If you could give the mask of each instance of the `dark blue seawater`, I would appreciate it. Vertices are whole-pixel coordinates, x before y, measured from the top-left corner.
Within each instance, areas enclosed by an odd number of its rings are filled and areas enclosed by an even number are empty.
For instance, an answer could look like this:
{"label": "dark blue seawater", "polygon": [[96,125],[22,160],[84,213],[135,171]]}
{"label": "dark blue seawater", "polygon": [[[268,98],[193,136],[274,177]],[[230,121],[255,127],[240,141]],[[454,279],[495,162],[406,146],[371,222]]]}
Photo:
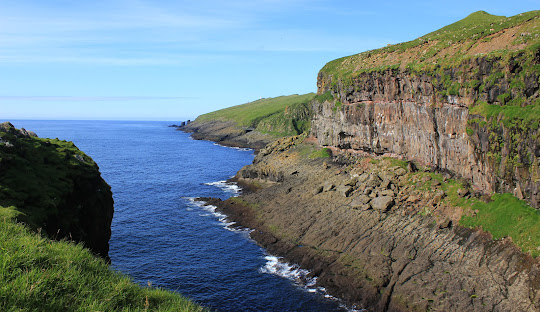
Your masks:
{"label": "dark blue seawater", "polygon": [[338,301],[328,297],[319,289],[298,283],[296,278],[307,273],[279,263],[248,238],[247,231],[235,231],[230,229],[222,216],[213,213],[212,209],[195,204],[192,199],[199,196],[227,198],[236,194],[235,187],[222,182],[235,174],[239,169],[253,160],[253,151],[234,149],[216,145],[211,142],[191,140],[189,135],[168,127],[170,122],[110,121],[11,121],[16,127],[34,131],[41,137],[59,138],[72,141],[98,163],[103,177],[111,185],[115,202],[115,208],[110,245],[110,254],[113,268],[130,275],[138,282],[177,291],[208,307],[218,311],[347,311]]}

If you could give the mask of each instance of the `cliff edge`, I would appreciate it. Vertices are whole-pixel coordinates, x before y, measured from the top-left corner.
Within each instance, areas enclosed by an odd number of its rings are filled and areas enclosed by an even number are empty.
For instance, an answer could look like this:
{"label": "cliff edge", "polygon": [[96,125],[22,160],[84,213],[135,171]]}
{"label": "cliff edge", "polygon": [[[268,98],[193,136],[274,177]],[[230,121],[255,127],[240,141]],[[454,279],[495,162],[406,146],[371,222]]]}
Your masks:
{"label": "cliff edge", "polygon": [[38,138],[36,134],[23,129],[17,130],[10,122],[0,123],[0,205],[5,207],[14,206],[19,211],[18,220],[54,239],[64,239],[81,242],[94,253],[104,258],[108,259],[109,243],[113,213],[113,200],[110,186],[102,179],[97,164],[88,156],[79,150],[73,143],[56,139],[48,139]]}
{"label": "cliff edge", "polygon": [[539,88],[540,66],[540,11],[533,11],[506,18],[479,11],[460,21],[412,41],[335,60],[325,65],[318,75],[318,96],[327,96],[314,104],[311,134],[317,138],[319,144],[382,154],[386,153],[402,156],[442,170],[449,170],[471,180],[477,189],[487,192],[510,192],[519,198],[527,200],[533,207],[540,208],[540,109]]}

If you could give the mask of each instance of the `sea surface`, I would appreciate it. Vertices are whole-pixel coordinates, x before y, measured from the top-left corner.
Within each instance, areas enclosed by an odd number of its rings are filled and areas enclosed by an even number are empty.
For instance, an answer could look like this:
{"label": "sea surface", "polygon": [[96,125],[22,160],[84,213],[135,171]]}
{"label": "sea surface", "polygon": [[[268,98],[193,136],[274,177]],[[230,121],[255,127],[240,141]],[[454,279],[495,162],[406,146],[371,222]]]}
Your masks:
{"label": "sea surface", "polygon": [[248,238],[249,230],[237,230],[224,216],[214,212],[213,208],[194,201],[194,197],[217,197],[225,199],[241,192],[236,185],[224,182],[242,167],[252,162],[254,156],[252,150],[223,147],[210,142],[193,140],[186,134],[167,126],[174,122],[110,121],[53,121],[13,120],[15,127],[34,131],[41,137],[59,138],[72,141],[98,163],[103,177],[112,187],[115,204],[110,251],[113,268],[130,275],[138,283],[177,291],[197,302],[216,311],[351,311],[339,301],[325,294],[324,289],[314,287],[314,280],[306,277],[308,272],[286,263],[267,253]]}

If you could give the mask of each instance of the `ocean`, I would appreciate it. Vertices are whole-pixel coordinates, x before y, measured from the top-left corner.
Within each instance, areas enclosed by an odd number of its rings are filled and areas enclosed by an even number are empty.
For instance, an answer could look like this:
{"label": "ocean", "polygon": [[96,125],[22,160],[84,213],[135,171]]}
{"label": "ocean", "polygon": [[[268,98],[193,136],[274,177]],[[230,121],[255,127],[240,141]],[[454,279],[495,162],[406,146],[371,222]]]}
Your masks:
{"label": "ocean", "polygon": [[98,163],[103,177],[112,187],[115,206],[109,255],[114,269],[129,275],[138,283],[176,291],[215,311],[351,311],[338,300],[327,295],[323,289],[315,286],[315,280],[306,277],[308,272],[268,254],[250,239],[248,229],[235,229],[225,216],[215,212],[213,208],[194,201],[195,197],[218,197],[224,199],[238,195],[241,190],[235,185],[225,182],[242,167],[252,162],[254,155],[252,150],[223,147],[211,142],[192,140],[189,135],[167,126],[174,122],[126,121],[55,121],[13,120],[15,127],[34,131],[41,137],[57,138],[72,141]]}

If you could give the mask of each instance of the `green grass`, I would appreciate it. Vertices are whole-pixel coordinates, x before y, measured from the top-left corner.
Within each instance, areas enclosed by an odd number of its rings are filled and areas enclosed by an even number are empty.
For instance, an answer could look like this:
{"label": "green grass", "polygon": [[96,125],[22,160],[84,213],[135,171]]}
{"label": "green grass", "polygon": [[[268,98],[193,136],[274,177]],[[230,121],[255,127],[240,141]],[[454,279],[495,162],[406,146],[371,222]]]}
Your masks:
{"label": "green grass", "polygon": [[80,245],[64,241],[51,241],[31,232],[26,226],[13,221],[18,212],[14,207],[5,208],[0,206],[0,311],[206,311],[202,308],[176,293],[155,288],[139,286],[126,276],[111,270],[103,260],[94,256]]}
{"label": "green grass", "polygon": [[[448,95],[475,94],[499,84],[509,85],[512,92],[499,95],[497,100],[499,105],[510,104],[519,108],[532,103],[526,96],[524,80],[540,75],[540,65],[536,64],[536,54],[540,46],[540,11],[532,11],[509,17],[491,15],[480,10],[457,22],[414,40],[360,53],[331,61],[324,66],[320,72],[322,92],[330,90],[337,94],[339,88],[346,89],[363,84],[364,74],[375,72],[394,74],[405,71],[412,75],[423,75],[432,77],[436,98],[440,101],[446,101]],[[478,53],[476,49],[480,43],[492,41],[493,35],[504,29],[513,29],[515,39],[510,42],[503,38],[496,39],[510,45],[503,48],[498,45],[481,48],[486,53]],[[494,64],[489,78],[482,81],[478,80],[478,70],[471,72],[470,68],[477,58],[482,58]],[[520,69],[515,72],[508,69],[511,63],[520,64]]]}
{"label": "green grass", "polygon": [[502,123],[507,127],[515,126],[516,122],[524,124],[527,128],[538,129],[540,121],[540,100],[536,98],[536,102],[532,105],[528,105],[523,107],[512,105],[503,105],[489,104],[485,102],[480,102],[470,110],[470,114],[476,114],[484,116],[488,120],[498,123]]}
{"label": "green grass", "polygon": [[[1,137],[13,143],[15,146],[11,148],[0,146],[0,204],[7,206],[18,206],[27,217],[24,221],[33,225],[40,225],[47,214],[54,213],[62,203],[63,198],[75,188],[75,176],[79,179],[86,177],[99,177],[97,166],[92,159],[79,150],[73,143],[56,139],[30,138],[16,138],[11,133],[0,132]],[[84,162],[77,160],[76,156],[82,158]],[[104,188],[109,187],[103,184]]]}
{"label": "green grass", "polygon": [[[368,51],[334,60],[326,64],[321,71],[324,75],[338,77],[345,81],[354,73],[376,71],[383,71],[400,67],[420,69],[433,67],[433,60],[436,59],[439,66],[451,65],[472,56],[466,52],[476,43],[501,30],[523,25],[523,34],[513,41],[513,45],[523,44],[531,46],[531,50],[535,50],[534,45],[539,42],[538,34],[540,34],[539,22],[536,17],[540,16],[540,11],[532,11],[509,17],[491,15],[483,11],[478,11],[459,21],[411,41],[387,46],[382,48]],[[450,46],[455,46],[455,54],[451,58],[439,59],[437,53]],[[416,49],[414,57],[408,58],[404,65],[399,55],[405,52],[411,52],[412,48],[424,47],[427,49]],[[399,57],[385,58],[389,53],[397,54]]]}
{"label": "green grass", "polygon": [[525,202],[516,198],[510,194],[494,194],[491,198],[490,202],[475,201],[471,209],[477,211],[476,216],[464,215],[459,223],[465,227],[475,228],[479,227],[492,234],[494,239],[500,239],[506,237],[511,237],[513,242],[522,249],[523,252],[528,253],[535,257],[540,255],[540,222],[540,211],[531,207]]}
{"label": "green grass", "polygon": [[312,151],[308,157],[308,158],[312,159],[323,158],[328,158],[332,157],[332,151],[328,148],[322,148],[320,149],[316,149]]}
{"label": "green grass", "polygon": [[[524,252],[536,257],[540,256],[540,214],[540,210],[535,209],[522,200],[520,200],[511,194],[493,194],[489,203],[474,197],[463,197],[458,195],[458,190],[465,190],[467,188],[462,181],[454,179],[443,179],[442,174],[435,172],[417,172],[412,175],[417,182],[408,183],[415,186],[418,190],[427,191],[431,190],[433,181],[436,180],[441,183],[441,188],[446,195],[443,202],[449,205],[462,208],[464,212],[459,224],[465,227],[472,228],[479,228],[491,234],[495,240],[511,236],[512,242]],[[432,212],[425,207],[419,214],[422,215],[428,215]],[[422,183],[422,178],[429,175],[432,179]]]}
{"label": "green grass", "polygon": [[298,153],[302,158],[315,159],[324,158],[328,158],[332,157],[332,153],[331,149],[327,148],[322,148],[312,144],[308,144],[302,143],[294,146],[294,152]]}
{"label": "green grass", "polygon": [[15,206],[21,213],[18,217],[18,221],[23,221],[34,229],[41,228],[52,237],[56,236],[60,238],[64,237],[70,233],[75,240],[84,241],[87,235],[91,235],[88,228],[82,229],[78,218],[84,215],[89,217],[101,213],[105,219],[106,213],[96,212],[105,207],[113,208],[112,195],[109,185],[101,178],[98,166],[92,159],[81,151],[71,142],[55,139],[48,139],[32,137],[18,137],[15,131],[0,132],[0,137],[14,146],[10,147],[0,143],[0,206]]}
{"label": "green grass", "polygon": [[262,99],[252,102],[227,108],[202,115],[195,120],[198,121],[221,120],[234,121],[239,126],[256,128],[261,121],[273,115],[285,111],[287,107],[310,101],[316,94],[310,93],[309,94],[284,96],[273,98]]}

